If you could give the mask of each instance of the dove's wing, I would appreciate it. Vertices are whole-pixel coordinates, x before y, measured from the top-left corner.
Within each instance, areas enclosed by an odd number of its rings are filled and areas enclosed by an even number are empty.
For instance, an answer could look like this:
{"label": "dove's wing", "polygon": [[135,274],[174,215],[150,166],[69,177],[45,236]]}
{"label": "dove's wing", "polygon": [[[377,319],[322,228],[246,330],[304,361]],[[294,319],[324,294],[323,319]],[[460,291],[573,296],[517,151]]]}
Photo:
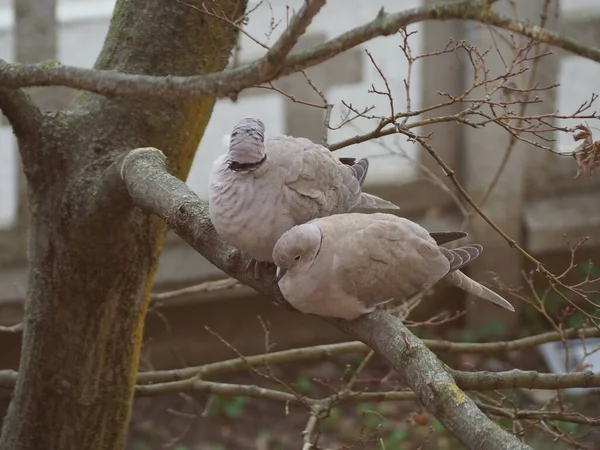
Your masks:
{"label": "dove's wing", "polygon": [[328,232],[333,234],[334,264],[335,281],[343,286],[344,291],[370,306],[383,303],[393,298],[406,298],[424,288],[430,287],[448,273],[450,264],[428,232],[417,224],[406,219],[387,214],[347,214],[326,218],[330,225]]}
{"label": "dove's wing", "polygon": [[360,202],[361,191],[359,180],[355,177],[352,167],[341,162],[334,157],[329,150],[307,139],[284,136],[277,136],[269,139],[265,142],[267,154],[271,160],[271,167],[276,167],[277,171],[281,173],[286,202],[289,206],[289,214],[293,216],[297,223],[303,223],[316,218],[349,211],[353,205]]}

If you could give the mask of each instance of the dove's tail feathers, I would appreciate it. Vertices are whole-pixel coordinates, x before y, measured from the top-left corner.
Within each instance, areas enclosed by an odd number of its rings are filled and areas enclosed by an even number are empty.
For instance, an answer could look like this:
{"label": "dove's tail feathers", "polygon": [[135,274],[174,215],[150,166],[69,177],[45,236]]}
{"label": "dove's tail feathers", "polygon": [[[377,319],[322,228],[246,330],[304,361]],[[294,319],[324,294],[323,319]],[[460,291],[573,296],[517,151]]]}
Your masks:
{"label": "dove's tail feathers", "polygon": [[453,285],[465,291],[513,312],[515,311],[514,307],[509,302],[499,295],[486,287],[473,280],[458,270],[448,273],[443,279]]}
{"label": "dove's tail feathers", "polygon": [[468,233],[461,231],[450,231],[448,232],[430,232],[430,236],[436,241],[437,245],[442,245],[452,241],[458,240],[467,237]]}
{"label": "dove's tail feathers", "polygon": [[399,207],[388,201],[374,195],[369,194],[362,192],[360,199],[360,203],[355,207],[373,210],[389,210],[400,209]]}
{"label": "dove's tail feathers", "polygon": [[449,273],[450,272],[460,269],[471,262],[480,255],[483,250],[482,246],[478,244],[472,244],[453,249],[449,249],[440,247],[440,250],[450,263]]}
{"label": "dove's tail feathers", "polygon": [[369,166],[369,162],[367,158],[363,158],[356,162],[350,166],[354,174],[355,178],[359,181],[359,185],[362,187],[366,178],[368,172]]}

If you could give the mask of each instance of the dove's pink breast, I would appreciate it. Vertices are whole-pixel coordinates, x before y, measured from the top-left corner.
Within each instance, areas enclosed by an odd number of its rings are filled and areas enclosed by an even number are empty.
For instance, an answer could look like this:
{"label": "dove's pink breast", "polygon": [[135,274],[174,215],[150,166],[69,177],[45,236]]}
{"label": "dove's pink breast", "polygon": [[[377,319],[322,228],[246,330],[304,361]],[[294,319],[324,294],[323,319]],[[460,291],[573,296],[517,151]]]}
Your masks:
{"label": "dove's pink breast", "polygon": [[[281,206],[283,202],[283,193],[281,189],[271,189],[261,186],[265,179],[257,179],[247,175],[231,172],[222,173],[223,177],[211,183],[209,206],[211,220],[220,236],[228,243],[240,249],[258,261],[267,261],[272,262],[272,250],[279,237],[286,231],[295,225],[291,217],[287,215]],[[248,178],[242,182],[238,182],[235,178],[244,176]]]}

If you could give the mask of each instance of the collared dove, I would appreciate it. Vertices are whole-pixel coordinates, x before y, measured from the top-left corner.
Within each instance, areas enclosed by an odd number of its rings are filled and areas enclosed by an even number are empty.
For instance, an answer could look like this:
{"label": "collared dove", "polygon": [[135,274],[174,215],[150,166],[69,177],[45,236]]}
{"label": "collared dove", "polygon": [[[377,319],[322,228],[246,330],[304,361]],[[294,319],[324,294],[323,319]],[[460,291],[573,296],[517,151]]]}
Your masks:
{"label": "collared dove", "polygon": [[513,306],[502,297],[468,277],[459,270],[478,256],[482,251],[482,246],[475,244],[467,245],[454,249],[439,247],[444,243],[465,237],[465,232],[450,232],[430,233],[419,225],[407,219],[384,213],[365,214],[347,213],[313,220],[293,228],[283,234],[274,247],[273,260],[278,267],[276,279],[284,298],[299,311],[323,316],[353,320],[372,311],[377,307],[395,298],[407,298],[423,289],[428,289],[440,280],[444,280],[455,286],[509,310],[514,311]]}
{"label": "collared dove", "polygon": [[214,162],[210,178],[209,207],[210,218],[218,234],[228,243],[242,250],[252,258],[247,269],[254,263],[255,277],[261,269],[257,263],[272,263],[272,251],[275,244],[284,232],[295,226],[316,218],[352,211],[356,208],[379,210],[399,209],[396,205],[373,195],[362,192],[361,188],[368,170],[368,161],[365,157],[357,162],[352,158],[336,159],[328,149],[307,139],[287,136],[275,136],[264,139],[265,125],[257,118],[244,118],[236,125],[231,133],[229,151]]}

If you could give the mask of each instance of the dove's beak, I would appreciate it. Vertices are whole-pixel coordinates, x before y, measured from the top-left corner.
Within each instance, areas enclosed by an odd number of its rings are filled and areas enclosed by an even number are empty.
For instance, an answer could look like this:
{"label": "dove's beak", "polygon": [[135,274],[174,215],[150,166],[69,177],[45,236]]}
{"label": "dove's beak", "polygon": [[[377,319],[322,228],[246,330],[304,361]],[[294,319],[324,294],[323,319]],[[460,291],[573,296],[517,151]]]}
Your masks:
{"label": "dove's beak", "polygon": [[285,274],[287,270],[280,267],[277,267],[275,280],[274,283],[278,283]]}

